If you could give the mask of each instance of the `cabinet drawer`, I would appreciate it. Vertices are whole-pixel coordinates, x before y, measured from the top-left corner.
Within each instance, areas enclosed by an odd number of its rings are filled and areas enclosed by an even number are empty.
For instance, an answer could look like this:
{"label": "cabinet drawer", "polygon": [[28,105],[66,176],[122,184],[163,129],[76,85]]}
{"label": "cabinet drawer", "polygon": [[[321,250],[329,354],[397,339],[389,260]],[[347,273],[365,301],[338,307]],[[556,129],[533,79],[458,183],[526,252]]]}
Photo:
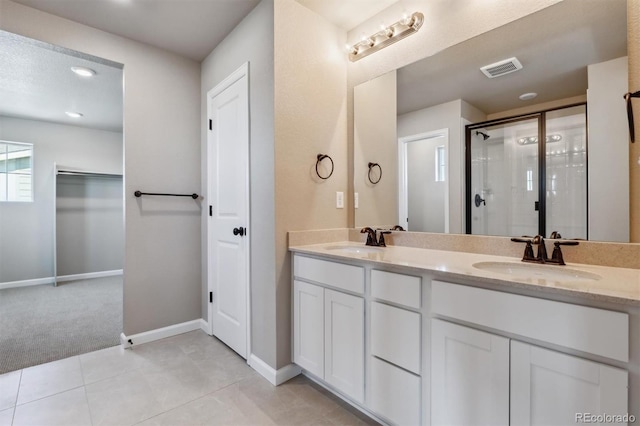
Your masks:
{"label": "cabinet drawer", "polygon": [[371,274],[371,295],[375,298],[403,305],[417,309],[421,308],[421,279],[417,277],[377,270],[373,270]]}
{"label": "cabinet drawer", "polygon": [[420,425],[420,407],[421,393],[420,378],[412,374],[376,358],[371,356],[371,373],[369,407],[374,412],[398,425]]}
{"label": "cabinet drawer", "polygon": [[436,314],[547,342],[625,362],[629,360],[629,321],[628,314],[594,308],[467,286],[448,283],[433,280],[432,285],[432,312]]}
{"label": "cabinet drawer", "polygon": [[371,350],[372,354],[389,362],[420,375],[420,355],[421,351],[420,314],[375,302],[371,303]]}
{"label": "cabinet drawer", "polygon": [[294,255],[294,277],[309,280],[318,283],[327,285],[348,291],[360,294],[364,294],[364,269],[361,267],[317,259],[296,255]]}

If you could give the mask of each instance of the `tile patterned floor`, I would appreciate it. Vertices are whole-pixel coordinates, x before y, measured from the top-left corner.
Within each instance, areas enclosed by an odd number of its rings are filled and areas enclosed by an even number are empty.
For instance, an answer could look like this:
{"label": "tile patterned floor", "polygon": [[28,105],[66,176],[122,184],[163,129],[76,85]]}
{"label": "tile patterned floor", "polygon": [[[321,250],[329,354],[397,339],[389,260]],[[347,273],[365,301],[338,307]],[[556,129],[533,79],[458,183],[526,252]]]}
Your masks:
{"label": "tile patterned floor", "polygon": [[245,361],[216,339],[200,331],[196,331],[125,350],[118,346],[5,374],[0,376],[0,426],[41,425],[142,425],[149,426],[172,425],[363,425],[376,423],[302,376],[275,388],[247,365]]}

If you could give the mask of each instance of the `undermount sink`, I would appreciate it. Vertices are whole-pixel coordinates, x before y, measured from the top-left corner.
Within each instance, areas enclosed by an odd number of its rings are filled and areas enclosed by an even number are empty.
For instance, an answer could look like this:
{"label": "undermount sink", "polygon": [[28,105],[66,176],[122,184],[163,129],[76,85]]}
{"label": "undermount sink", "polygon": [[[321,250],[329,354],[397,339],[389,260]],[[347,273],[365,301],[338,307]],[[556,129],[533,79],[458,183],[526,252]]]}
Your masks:
{"label": "undermount sink", "polygon": [[379,247],[360,245],[339,245],[335,246],[331,246],[324,248],[327,250],[331,250],[342,251],[350,253],[375,253],[382,252],[383,248]]}
{"label": "undermount sink", "polygon": [[479,262],[472,265],[476,269],[509,275],[515,278],[526,279],[544,279],[558,281],[593,281],[600,280],[602,277],[596,274],[577,270],[555,265],[546,265],[510,262]]}

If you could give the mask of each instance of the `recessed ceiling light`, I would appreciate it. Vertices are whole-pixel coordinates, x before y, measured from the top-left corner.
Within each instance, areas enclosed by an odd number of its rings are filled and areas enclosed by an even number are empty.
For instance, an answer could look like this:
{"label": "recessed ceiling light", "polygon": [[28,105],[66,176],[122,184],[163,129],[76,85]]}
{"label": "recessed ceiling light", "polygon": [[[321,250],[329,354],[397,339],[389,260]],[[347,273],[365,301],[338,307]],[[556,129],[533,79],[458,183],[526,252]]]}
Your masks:
{"label": "recessed ceiling light", "polygon": [[528,92],[530,93],[525,93],[519,96],[519,99],[523,101],[531,100],[537,97],[538,94],[534,92]]}
{"label": "recessed ceiling light", "polygon": [[71,70],[76,74],[83,77],[91,77],[95,75],[96,71],[92,69],[84,67],[71,67]]}
{"label": "recessed ceiling light", "polygon": [[70,117],[75,118],[79,118],[83,117],[83,114],[78,112],[76,112],[66,111],[65,114]]}

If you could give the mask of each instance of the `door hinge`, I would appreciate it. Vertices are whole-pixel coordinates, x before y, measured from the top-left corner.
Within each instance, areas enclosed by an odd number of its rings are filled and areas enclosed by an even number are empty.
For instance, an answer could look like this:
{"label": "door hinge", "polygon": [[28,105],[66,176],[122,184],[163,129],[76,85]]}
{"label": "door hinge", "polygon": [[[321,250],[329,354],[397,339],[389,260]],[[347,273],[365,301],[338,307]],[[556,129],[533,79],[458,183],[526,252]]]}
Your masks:
{"label": "door hinge", "polygon": [[535,211],[539,211],[539,201],[535,201],[534,204],[534,209]]}
{"label": "door hinge", "polygon": [[212,211],[212,205],[209,205],[209,216],[213,216]]}
{"label": "door hinge", "polygon": [[212,121],[213,120],[209,119],[209,130],[212,130]]}
{"label": "door hinge", "polygon": [[209,303],[213,303],[213,292],[209,292]]}

